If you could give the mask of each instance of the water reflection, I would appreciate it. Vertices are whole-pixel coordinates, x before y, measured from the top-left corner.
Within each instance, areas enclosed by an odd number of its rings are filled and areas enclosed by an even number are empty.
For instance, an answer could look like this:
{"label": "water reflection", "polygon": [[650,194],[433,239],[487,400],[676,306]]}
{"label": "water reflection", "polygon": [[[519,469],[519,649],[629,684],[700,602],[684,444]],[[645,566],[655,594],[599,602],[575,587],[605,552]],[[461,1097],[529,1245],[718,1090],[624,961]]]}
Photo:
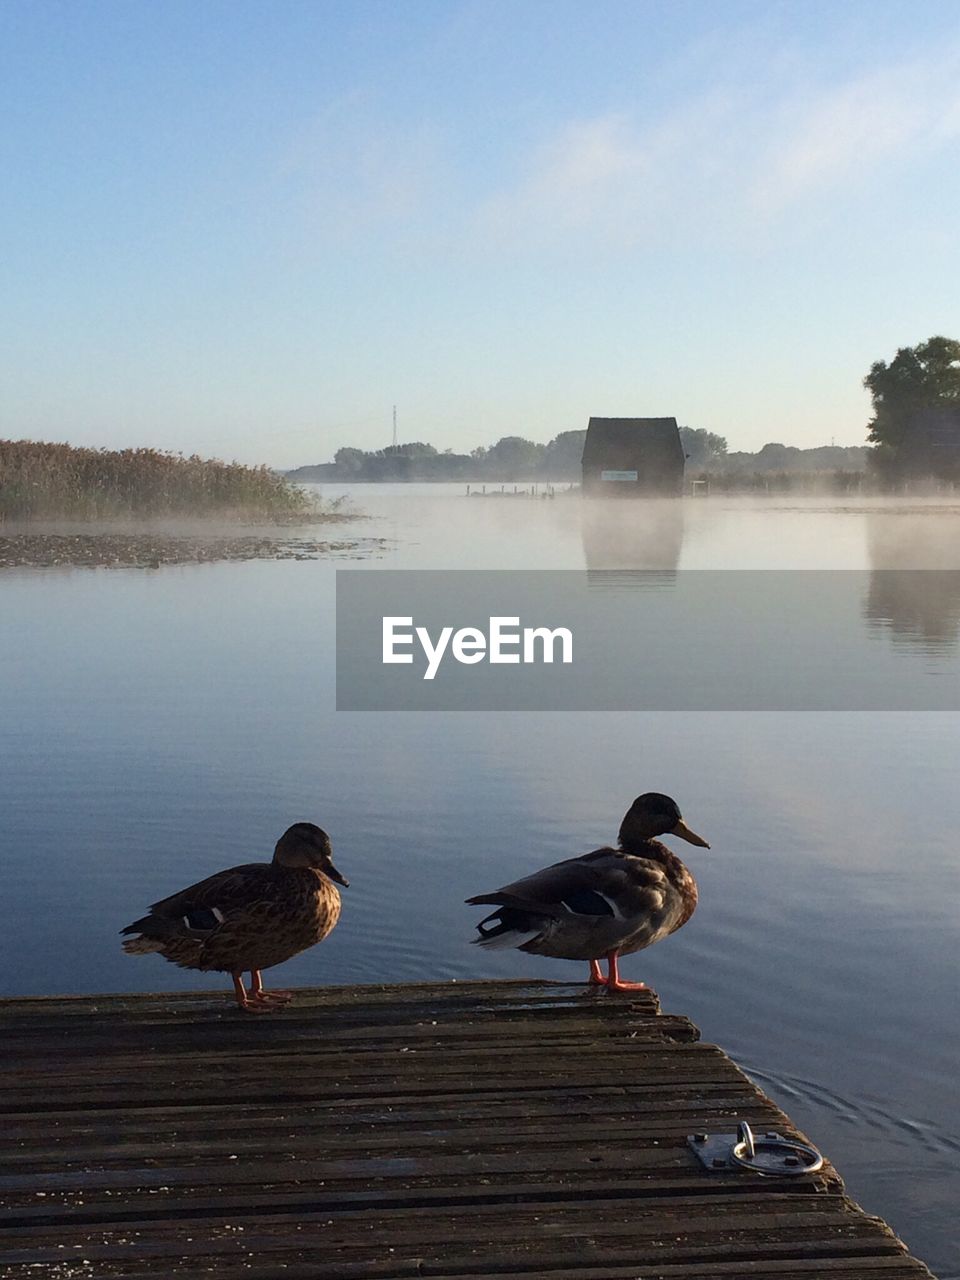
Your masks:
{"label": "water reflection", "polygon": [[874,570],[870,576],[870,585],[864,605],[864,615],[867,625],[888,632],[894,644],[914,645],[930,653],[948,651],[956,648],[960,631],[960,571],[916,570]]}
{"label": "water reflection", "polygon": [[584,558],[591,581],[595,581],[606,590],[662,590],[674,584],[683,544],[684,528],[684,503],[669,499],[651,499],[626,502],[599,498],[584,498],[580,504],[580,526]]}
{"label": "water reflection", "polygon": [[[324,946],[299,956],[282,971],[285,985],[489,977],[577,977],[575,964],[472,947],[468,894],[614,839],[625,800],[649,788],[683,796],[709,826],[714,851],[696,860],[702,902],[690,926],[632,963],[628,976],[642,978],[765,1079],[796,1121],[842,1168],[852,1195],[891,1221],[940,1275],[956,1274],[958,1019],[956,969],[960,914],[960,792],[955,783],[960,717],[941,713],[334,713],[333,562],[258,562],[138,571],[42,571],[5,574],[0,612],[0,785],[5,871],[0,908],[4,988],[10,994],[211,988],[210,977],[122,954],[116,930],[144,904],[225,865],[268,856],[276,830],[303,816],[328,828],[354,883],[341,923]],[[356,497],[361,534],[391,539],[378,567],[659,570],[669,580],[678,569],[960,569],[960,514],[726,501],[625,504],[616,512],[561,495],[554,502],[465,500],[460,486],[381,497],[369,486]],[[851,630],[864,641],[868,624],[887,653],[903,594],[865,617],[872,582],[866,572],[850,600]],[[700,612],[700,627],[714,645],[722,644],[718,608]],[[902,671],[927,661],[919,648],[903,646],[893,656]]]}
{"label": "water reflection", "polygon": [[894,644],[913,645],[931,654],[956,649],[960,635],[960,518],[954,512],[937,515],[905,511],[899,512],[870,513],[867,517],[867,543],[872,569],[863,611],[867,626],[887,632]]}

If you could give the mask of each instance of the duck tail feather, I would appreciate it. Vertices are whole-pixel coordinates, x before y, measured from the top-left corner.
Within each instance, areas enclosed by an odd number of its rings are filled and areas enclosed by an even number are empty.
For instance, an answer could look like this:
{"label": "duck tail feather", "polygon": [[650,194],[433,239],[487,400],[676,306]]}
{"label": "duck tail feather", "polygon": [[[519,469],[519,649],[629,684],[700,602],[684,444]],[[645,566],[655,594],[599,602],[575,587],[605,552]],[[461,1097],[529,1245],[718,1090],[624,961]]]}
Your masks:
{"label": "duck tail feather", "polygon": [[507,930],[501,933],[492,930],[493,936],[485,935],[472,939],[473,943],[490,950],[518,948],[532,941],[540,936],[541,931],[537,930],[526,932],[518,930]]}
{"label": "duck tail feather", "polygon": [[480,936],[471,941],[488,949],[502,949],[519,947],[542,935],[544,924],[531,917],[530,913],[507,907],[502,907],[478,923],[477,928]]}
{"label": "duck tail feather", "polygon": [[162,951],[164,945],[161,941],[141,935],[141,936],[126,938],[122,944],[123,950],[129,954],[144,954]]}
{"label": "duck tail feather", "polygon": [[123,935],[128,935],[142,932],[151,925],[156,923],[156,919],[151,915],[147,915],[135,921],[124,928],[119,932]]}
{"label": "duck tail feather", "polygon": [[121,946],[128,954],[142,954],[163,950],[173,931],[172,922],[161,919],[153,915],[148,915],[132,923],[120,931],[124,939]]}

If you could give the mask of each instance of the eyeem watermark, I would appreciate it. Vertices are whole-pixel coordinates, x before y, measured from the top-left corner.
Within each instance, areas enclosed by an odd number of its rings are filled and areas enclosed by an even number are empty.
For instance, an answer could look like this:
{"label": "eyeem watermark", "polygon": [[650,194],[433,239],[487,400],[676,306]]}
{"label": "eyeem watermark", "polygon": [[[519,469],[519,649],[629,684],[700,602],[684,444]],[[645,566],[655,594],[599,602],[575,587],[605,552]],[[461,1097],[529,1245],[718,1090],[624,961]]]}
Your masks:
{"label": "eyeem watermark", "polygon": [[414,645],[419,644],[426,661],[422,679],[433,680],[448,653],[456,663],[470,666],[481,663],[512,665],[560,662],[566,664],[573,663],[573,634],[569,628],[520,627],[520,616],[490,616],[486,630],[470,626],[455,629],[449,625],[441,627],[434,640],[426,626],[413,626],[413,616],[383,616],[382,621],[382,660],[384,664],[414,664]]}
{"label": "eyeem watermark", "polygon": [[564,711],[960,710],[960,571],[593,571],[371,570],[337,570],[337,708],[346,711]]}

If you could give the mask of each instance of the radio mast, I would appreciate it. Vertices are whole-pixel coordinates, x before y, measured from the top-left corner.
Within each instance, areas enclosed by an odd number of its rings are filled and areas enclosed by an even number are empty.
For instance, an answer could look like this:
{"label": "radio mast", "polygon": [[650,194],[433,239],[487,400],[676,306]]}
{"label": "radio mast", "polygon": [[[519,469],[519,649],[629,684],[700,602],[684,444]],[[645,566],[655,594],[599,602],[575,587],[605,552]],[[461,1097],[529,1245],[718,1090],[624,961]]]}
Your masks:
{"label": "radio mast", "polygon": [[393,408],[392,420],[393,424],[392,437],[392,446],[395,450],[397,446],[397,410],[395,404]]}

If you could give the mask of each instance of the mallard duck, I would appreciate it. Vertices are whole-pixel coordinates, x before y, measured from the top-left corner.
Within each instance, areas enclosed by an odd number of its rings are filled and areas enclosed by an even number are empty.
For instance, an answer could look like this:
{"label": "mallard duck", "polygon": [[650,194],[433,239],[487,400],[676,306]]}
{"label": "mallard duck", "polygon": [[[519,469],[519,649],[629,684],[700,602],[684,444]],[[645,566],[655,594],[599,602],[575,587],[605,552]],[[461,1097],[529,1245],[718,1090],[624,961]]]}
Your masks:
{"label": "mallard duck", "polygon": [[[292,999],[292,992],[263,990],[261,970],[280,964],[324,939],[337,924],[341,908],[340,895],[333,881],[347,887],[348,882],[334,866],[329,835],[312,823],[300,822],[289,827],[276,844],[272,862],[246,864],[229,868],[152,905],[149,913],[121,930],[122,935],[133,935],[121,945],[130,954],[156,952],[183,968],[231,973],[238,1006],[249,1012],[268,1012]],[[244,988],[242,973],[250,972],[250,991]]]}
{"label": "mallard duck", "polygon": [[[606,847],[548,867],[489,894],[478,895],[467,900],[470,905],[495,905],[499,908],[479,923],[476,944],[491,948],[513,947],[537,955],[590,961],[590,984],[605,986],[610,993],[644,989],[646,984],[623,981],[618,972],[619,957],[648,947],[683,926],[696,909],[698,894],[695,880],[678,856],[654,837],[669,833],[706,849],[710,845],[686,826],[676,802],[664,794],[647,793],[634,800],[620,827],[617,848]],[[600,958],[607,958],[607,976],[602,975]]]}

